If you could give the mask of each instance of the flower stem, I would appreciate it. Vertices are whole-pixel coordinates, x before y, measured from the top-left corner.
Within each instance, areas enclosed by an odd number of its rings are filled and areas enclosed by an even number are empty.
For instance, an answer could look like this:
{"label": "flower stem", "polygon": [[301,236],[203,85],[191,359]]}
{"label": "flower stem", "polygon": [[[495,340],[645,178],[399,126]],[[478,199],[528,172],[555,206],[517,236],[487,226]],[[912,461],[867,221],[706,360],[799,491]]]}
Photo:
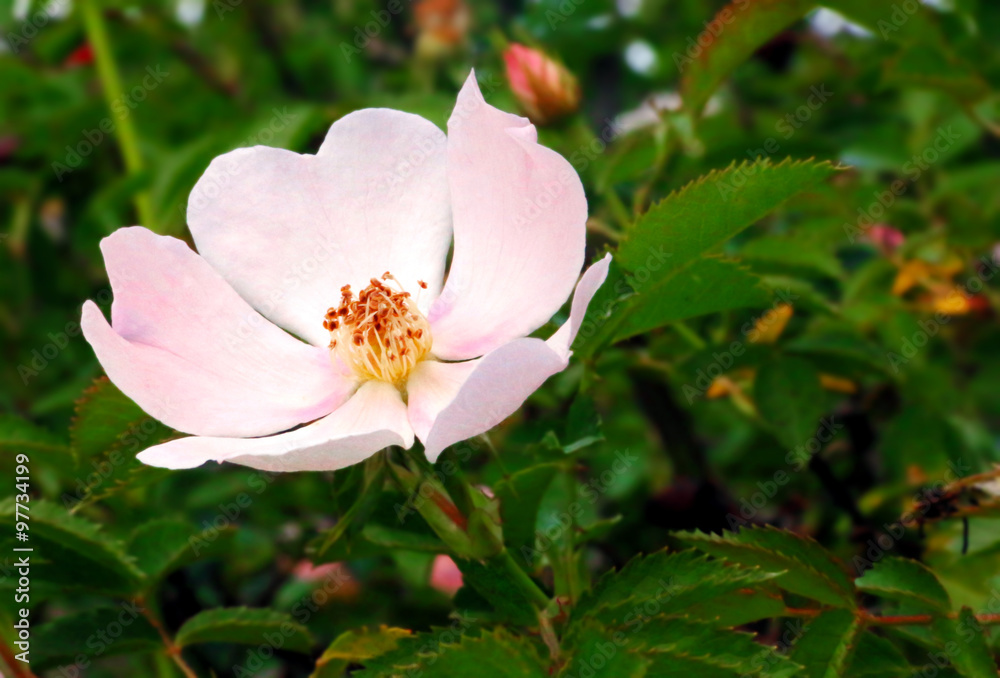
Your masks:
{"label": "flower stem", "polygon": [[548,597],[514,560],[508,549],[504,548],[499,554],[492,559],[492,563],[506,572],[512,582],[515,583],[526,599],[530,601],[533,607],[540,612],[546,609],[551,601]]}
{"label": "flower stem", "polygon": [[[865,624],[871,626],[917,626],[930,624],[936,619],[942,618],[957,619],[959,614],[954,612],[943,615],[922,614],[908,615],[878,615],[865,610],[857,610],[855,615]],[[787,608],[782,616],[808,618],[817,617],[823,610],[816,608]],[[1000,624],[1000,614],[993,613],[975,614],[976,621],[982,625],[995,625]]]}
{"label": "flower stem", "polygon": [[190,667],[183,658],[180,647],[175,644],[173,640],[155,614],[146,606],[146,601],[140,598],[136,601],[140,610],[143,615],[156,630],[159,634],[164,644],[166,651],[166,655],[170,657],[186,678],[198,678],[197,674]]}
{"label": "flower stem", "polygon": [[[116,120],[118,142],[128,174],[139,175],[144,169],[144,163],[139,149],[138,136],[130,116],[118,116],[115,111],[114,103],[124,101],[124,93],[119,72],[111,47],[103,14],[96,4],[96,0],[81,0],[80,7],[87,37],[95,56],[95,60],[108,108]],[[141,224],[152,230],[157,231],[149,193],[142,190],[135,195],[134,202]]]}
{"label": "flower stem", "polygon": [[[478,560],[503,572],[509,580],[540,615],[546,610],[551,602],[549,598],[515,561],[498,536],[494,534],[484,540],[484,533],[469,528],[475,525],[473,518],[482,518],[481,508],[474,509],[470,515],[464,515],[438,479],[425,472],[423,465],[414,459],[404,466],[390,461],[388,466],[390,475],[401,489],[411,497],[411,504],[447,546],[451,555],[460,558]],[[464,484],[464,491],[469,494],[481,492],[466,481],[463,476],[458,475],[455,480]]]}

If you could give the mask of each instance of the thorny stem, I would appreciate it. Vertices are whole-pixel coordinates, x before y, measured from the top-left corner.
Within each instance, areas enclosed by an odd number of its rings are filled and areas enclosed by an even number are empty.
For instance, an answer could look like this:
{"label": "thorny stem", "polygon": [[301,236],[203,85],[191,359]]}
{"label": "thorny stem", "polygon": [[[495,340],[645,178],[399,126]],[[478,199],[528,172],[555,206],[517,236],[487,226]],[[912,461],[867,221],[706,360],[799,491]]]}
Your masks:
{"label": "thorny stem", "polygon": [[[856,615],[865,625],[876,626],[916,626],[930,624],[937,618],[944,617],[951,619],[957,619],[959,614],[954,612],[943,615],[920,614],[912,615],[877,615],[865,610],[857,610]],[[792,617],[810,618],[818,616],[823,610],[812,608],[787,608],[781,616]],[[1000,624],[1000,614],[993,613],[975,614],[975,618],[979,624],[987,625]]]}
{"label": "thorny stem", "polygon": [[[80,7],[88,40],[94,52],[97,67],[106,100],[111,114],[115,116],[118,133],[117,138],[128,173],[134,175],[141,173],[145,168],[139,148],[138,137],[131,116],[122,117],[115,113],[114,103],[124,101],[124,93],[119,72],[112,51],[103,14],[93,0],[81,0]],[[144,190],[135,196],[135,203],[139,218],[143,225],[152,230],[157,231],[149,194]]]}
{"label": "thorny stem", "polygon": [[197,674],[190,667],[183,658],[181,648],[176,645],[159,620],[156,616],[146,605],[144,599],[139,598],[136,602],[143,615],[158,632],[163,642],[166,649],[166,653],[174,662],[186,678],[198,678]]}
{"label": "thorny stem", "polygon": [[[413,495],[421,492],[421,488],[427,485],[432,489],[427,496],[432,501],[415,503],[417,510],[437,533],[442,513],[453,523],[453,527],[463,532],[468,528],[468,517],[464,515],[451,499],[437,491],[435,482],[424,474],[419,464],[415,464],[415,474],[411,475],[401,473],[390,464],[390,475],[404,492]],[[550,603],[549,598],[514,560],[509,551],[505,547],[489,559],[489,564],[503,571],[511,582],[539,613],[547,609]],[[460,557],[467,557],[467,554],[452,553]],[[470,492],[479,492],[474,488],[469,487]]]}

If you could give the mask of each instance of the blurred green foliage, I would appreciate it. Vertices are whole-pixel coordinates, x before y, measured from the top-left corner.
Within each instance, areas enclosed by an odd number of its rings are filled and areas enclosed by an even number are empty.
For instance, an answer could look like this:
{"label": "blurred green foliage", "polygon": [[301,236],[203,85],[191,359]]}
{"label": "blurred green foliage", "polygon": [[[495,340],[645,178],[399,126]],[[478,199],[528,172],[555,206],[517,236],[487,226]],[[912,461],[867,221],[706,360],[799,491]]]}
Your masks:
{"label": "blurred green foliage", "polygon": [[[12,554],[18,453],[30,457],[32,538],[37,549],[31,592],[34,673],[75,665],[91,676],[181,675],[165,649],[180,654],[198,675],[331,676],[367,664],[364,675],[555,675],[826,676],[995,675],[996,640],[977,627],[1000,608],[1000,523],[989,475],[1000,458],[998,286],[1000,227],[1000,6],[988,0],[811,3],[794,0],[618,0],[470,1],[453,45],[416,20],[421,11],[453,18],[461,2],[56,0],[51,3],[0,1],[0,340],[6,368],[0,374],[1,554]],[[334,473],[275,475],[229,465],[172,473],[138,464],[135,453],[173,435],[107,383],[78,326],[82,301],[112,302],[98,242],[130,223],[186,239],[185,200],[213,156],[257,143],[312,153],[333,120],[358,108],[384,106],[418,113],[442,126],[471,67],[491,105],[516,111],[500,56],[507,41],[527,43],[558,57],[580,80],[584,101],[576,116],[540,131],[541,140],[567,157],[584,179],[590,205],[590,254],[615,253],[611,277],[594,300],[570,370],[553,378],[488,439],[465,442],[442,457],[445,490],[459,497],[464,481],[494,488],[507,547],[527,575],[560,598],[550,621],[532,629],[533,610],[497,572],[477,561],[460,562],[467,584],[454,599],[429,585],[431,566],[446,546],[419,516],[399,517],[408,499],[373,462]],[[0,554],[4,645],[14,648],[14,557]],[[896,626],[892,615],[923,621]]]}

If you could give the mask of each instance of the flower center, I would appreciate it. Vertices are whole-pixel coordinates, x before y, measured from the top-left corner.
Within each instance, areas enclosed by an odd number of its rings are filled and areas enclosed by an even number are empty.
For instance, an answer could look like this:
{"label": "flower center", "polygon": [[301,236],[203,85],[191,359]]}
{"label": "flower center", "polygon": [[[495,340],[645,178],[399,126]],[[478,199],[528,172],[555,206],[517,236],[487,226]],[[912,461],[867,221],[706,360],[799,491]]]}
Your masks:
{"label": "flower center", "polygon": [[[340,357],[363,380],[374,379],[400,385],[418,362],[426,357],[430,350],[432,342],[429,324],[411,299],[409,293],[402,290],[398,281],[387,271],[380,280],[372,278],[369,286],[360,291],[355,300],[349,285],[343,287],[340,305],[327,311],[323,325],[331,333],[330,352]],[[394,289],[382,281],[393,281],[399,289]],[[420,288],[426,288],[426,283],[419,282]]]}

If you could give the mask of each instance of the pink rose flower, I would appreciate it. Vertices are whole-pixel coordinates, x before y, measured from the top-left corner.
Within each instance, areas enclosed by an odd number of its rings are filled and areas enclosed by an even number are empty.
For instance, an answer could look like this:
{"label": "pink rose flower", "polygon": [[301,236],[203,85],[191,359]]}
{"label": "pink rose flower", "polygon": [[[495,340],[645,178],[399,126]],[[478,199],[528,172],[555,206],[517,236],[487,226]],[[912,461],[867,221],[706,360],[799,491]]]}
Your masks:
{"label": "pink rose flower", "polygon": [[[210,460],[232,462],[270,471],[333,470],[356,463],[389,445],[408,447],[419,437],[432,461],[448,446],[488,430],[510,415],[550,376],[564,369],[587,306],[608,272],[609,257],[593,265],[576,284],[584,259],[587,204],[578,175],[562,156],[538,144],[535,128],[526,120],[487,105],[472,74],[459,94],[446,134],[419,116],[386,109],[367,109],[347,115],[332,125],[316,156],[260,146],[232,151],[215,159],[193,189],[187,212],[197,254],[181,241],[137,227],[119,229],[101,243],[114,295],[110,325],[93,301],[83,306],[82,329],[111,380],[150,415],[191,436],[153,446],[138,456],[146,464],[176,469],[195,467]],[[577,285],[569,320],[547,340],[526,337],[552,318]],[[445,261],[454,239],[452,263],[445,280]]]}

